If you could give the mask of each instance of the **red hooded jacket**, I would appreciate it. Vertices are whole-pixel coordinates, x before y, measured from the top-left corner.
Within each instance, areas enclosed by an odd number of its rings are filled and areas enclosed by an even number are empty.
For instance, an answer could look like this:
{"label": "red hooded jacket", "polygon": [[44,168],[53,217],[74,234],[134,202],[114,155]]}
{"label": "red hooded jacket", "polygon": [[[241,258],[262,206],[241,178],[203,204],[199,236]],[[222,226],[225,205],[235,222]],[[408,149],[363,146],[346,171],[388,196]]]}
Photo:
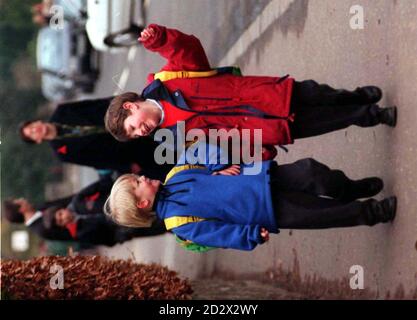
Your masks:
{"label": "red hooded jacket", "polygon": [[[287,122],[293,121],[293,115],[290,115],[290,103],[294,79],[286,77],[252,76],[237,76],[230,74],[219,74],[211,77],[179,78],[166,81],[163,84],[170,94],[176,95],[180,92],[188,108],[201,114],[186,121],[186,131],[195,128],[199,128],[208,132],[208,128],[227,129],[237,128],[241,133],[241,129],[250,129],[252,138],[253,129],[262,129],[262,144],[270,149],[271,146],[289,144],[293,142]],[[155,35],[142,43],[148,50],[159,53],[163,57],[167,59],[167,63],[160,71],[204,71],[211,70],[207,57],[199,40],[194,35],[187,35],[179,31],[154,24],[148,26],[155,30]],[[154,82],[154,74],[149,74],[148,79],[149,83]],[[271,158],[276,154],[271,154],[267,158]]]}

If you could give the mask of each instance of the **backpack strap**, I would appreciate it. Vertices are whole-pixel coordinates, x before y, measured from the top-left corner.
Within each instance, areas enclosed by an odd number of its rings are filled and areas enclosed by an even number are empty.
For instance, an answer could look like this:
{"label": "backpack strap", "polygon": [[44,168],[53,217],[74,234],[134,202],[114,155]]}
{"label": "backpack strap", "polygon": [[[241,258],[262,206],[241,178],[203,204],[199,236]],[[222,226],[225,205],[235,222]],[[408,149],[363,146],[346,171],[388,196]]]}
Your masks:
{"label": "backpack strap", "polygon": [[239,67],[230,66],[232,67],[221,67],[206,71],[162,71],[154,74],[154,80],[158,79],[162,82],[172,80],[172,79],[189,78],[210,77],[219,74],[223,74],[227,73],[239,76],[243,75]]}
{"label": "backpack strap", "polygon": [[158,79],[163,82],[166,81],[174,79],[183,78],[207,77],[209,77],[213,76],[217,74],[217,70],[214,69],[214,70],[198,72],[199,71],[162,71],[155,74],[154,77],[155,80]]}
{"label": "backpack strap", "polygon": [[177,227],[190,223],[198,222],[203,221],[206,219],[192,216],[174,216],[172,217],[171,217],[164,219],[164,222],[167,230],[170,230]]}
{"label": "backpack strap", "polygon": [[206,167],[204,166],[198,165],[184,164],[186,165],[176,166],[169,171],[165,179],[164,185],[165,184],[175,175],[180,172],[185,170],[198,169],[206,169]]}

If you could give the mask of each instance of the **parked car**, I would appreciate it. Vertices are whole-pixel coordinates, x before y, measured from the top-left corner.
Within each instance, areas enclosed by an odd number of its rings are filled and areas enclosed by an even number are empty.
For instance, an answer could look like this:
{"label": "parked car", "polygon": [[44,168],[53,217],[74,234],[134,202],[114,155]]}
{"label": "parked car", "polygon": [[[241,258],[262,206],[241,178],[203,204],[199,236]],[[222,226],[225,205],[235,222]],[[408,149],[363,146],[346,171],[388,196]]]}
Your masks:
{"label": "parked car", "polygon": [[80,89],[84,92],[93,92],[98,75],[98,55],[93,49],[89,41],[85,31],[84,26],[80,26],[72,21],[64,21],[63,28],[59,28],[43,27],[39,32],[37,40],[37,66],[42,74],[42,87],[43,93],[47,99],[54,101],[64,100],[73,97]]}
{"label": "parked car", "polygon": [[142,0],[87,0],[87,13],[86,30],[91,43],[96,50],[103,51],[116,51],[113,48],[129,47],[134,45],[138,45],[137,39],[144,25],[143,4]]}
{"label": "parked car", "polygon": [[53,4],[56,5],[61,6],[64,12],[64,16],[66,20],[71,21],[78,20],[81,25],[84,23],[84,18],[85,20],[86,14],[87,0],[53,0]]}

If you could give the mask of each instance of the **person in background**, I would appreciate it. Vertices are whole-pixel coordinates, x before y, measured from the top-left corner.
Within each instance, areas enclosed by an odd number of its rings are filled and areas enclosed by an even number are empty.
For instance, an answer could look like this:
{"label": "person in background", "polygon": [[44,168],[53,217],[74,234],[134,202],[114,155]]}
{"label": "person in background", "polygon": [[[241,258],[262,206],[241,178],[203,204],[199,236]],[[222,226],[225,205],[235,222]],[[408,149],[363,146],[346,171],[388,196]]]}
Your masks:
{"label": "person in background", "polygon": [[23,122],[19,128],[19,133],[22,140],[30,144],[39,144],[47,141],[53,150],[55,155],[63,162],[87,166],[102,170],[112,170],[122,173],[145,173],[152,177],[162,179],[172,166],[168,165],[157,165],[154,159],[154,150],[158,144],[149,138],[140,139],[126,143],[117,142],[106,130],[104,124],[104,116],[112,97],[99,99],[78,101],[59,104],[48,121],[34,120]]}
{"label": "person in background", "polygon": [[69,241],[73,239],[70,233],[67,229],[59,227],[49,228],[46,227],[44,221],[44,213],[47,208],[54,205],[66,205],[71,201],[72,197],[68,197],[51,202],[46,203],[36,208],[27,200],[23,198],[13,199],[7,199],[3,201],[3,210],[5,218],[11,223],[24,224],[29,230],[43,239],[52,240]]}

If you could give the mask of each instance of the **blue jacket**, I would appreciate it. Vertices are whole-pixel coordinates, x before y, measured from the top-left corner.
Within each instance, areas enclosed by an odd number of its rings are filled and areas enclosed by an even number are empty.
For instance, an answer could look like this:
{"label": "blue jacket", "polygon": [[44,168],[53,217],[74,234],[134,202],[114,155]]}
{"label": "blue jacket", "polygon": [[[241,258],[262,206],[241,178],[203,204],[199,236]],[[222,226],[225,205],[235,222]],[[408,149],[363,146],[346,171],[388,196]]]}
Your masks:
{"label": "blue jacket", "polygon": [[[157,195],[155,203],[155,210],[159,218],[163,219],[175,216],[193,216],[208,219],[204,221],[190,223],[171,229],[175,234],[183,239],[190,240],[200,245],[224,248],[231,248],[243,250],[252,250],[259,244],[263,243],[260,232],[262,226],[272,233],[278,233],[271,198],[269,169],[272,161],[263,161],[261,172],[257,175],[242,175],[244,165],[241,166],[241,174],[237,176],[211,175],[214,172],[225,168],[229,165],[211,164],[206,160],[202,162],[200,158],[197,164],[205,164],[205,168],[184,170],[177,173],[163,186]],[[207,152],[207,159],[213,158],[213,155]],[[189,163],[188,159],[182,163]]]}

